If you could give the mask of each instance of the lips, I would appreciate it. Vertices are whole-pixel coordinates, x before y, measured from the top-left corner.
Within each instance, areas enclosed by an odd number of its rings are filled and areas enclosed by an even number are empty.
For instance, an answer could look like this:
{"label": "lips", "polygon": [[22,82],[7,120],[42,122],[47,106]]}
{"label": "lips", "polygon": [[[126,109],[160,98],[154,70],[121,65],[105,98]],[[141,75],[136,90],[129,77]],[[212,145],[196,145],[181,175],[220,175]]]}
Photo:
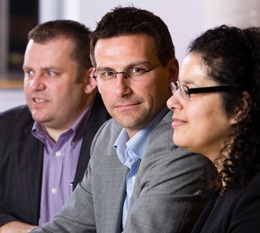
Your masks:
{"label": "lips", "polygon": [[40,103],[48,102],[44,99],[38,98],[37,98],[33,98],[33,102]]}
{"label": "lips", "polygon": [[130,100],[126,101],[118,101],[116,104],[116,102],[111,105],[115,107],[113,108],[129,108],[134,107],[140,104],[142,102],[138,100],[133,100],[129,101]]}
{"label": "lips", "polygon": [[50,102],[49,100],[43,97],[38,97],[40,96],[35,97],[35,96],[31,98],[32,105],[35,107],[42,107],[46,105],[46,104]]}
{"label": "lips", "polygon": [[123,104],[118,104],[114,107],[124,107],[133,106],[138,104],[140,103],[125,103]]}
{"label": "lips", "polygon": [[121,104],[117,105],[114,107],[115,109],[126,110],[136,107],[139,103],[130,103],[132,104],[128,103],[130,104]]}
{"label": "lips", "polygon": [[172,126],[175,128],[183,125],[186,124],[186,121],[182,120],[178,118],[173,118]]}

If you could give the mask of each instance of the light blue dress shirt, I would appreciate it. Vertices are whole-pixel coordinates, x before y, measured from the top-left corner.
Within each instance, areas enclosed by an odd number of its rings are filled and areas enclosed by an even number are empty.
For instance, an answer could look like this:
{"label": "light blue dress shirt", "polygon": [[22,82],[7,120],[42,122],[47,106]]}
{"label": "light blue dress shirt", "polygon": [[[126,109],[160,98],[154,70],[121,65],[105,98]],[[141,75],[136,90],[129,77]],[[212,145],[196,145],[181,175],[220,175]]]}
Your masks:
{"label": "light blue dress shirt", "polygon": [[168,111],[168,109],[164,108],[149,124],[138,132],[130,139],[125,129],[123,129],[119,135],[114,145],[117,155],[122,164],[130,169],[126,178],[126,195],[123,208],[122,225],[124,230],[129,207],[130,199],[131,199],[135,181],[136,174],[138,170],[139,165],[145,153],[146,147],[148,143],[154,129],[165,115]]}

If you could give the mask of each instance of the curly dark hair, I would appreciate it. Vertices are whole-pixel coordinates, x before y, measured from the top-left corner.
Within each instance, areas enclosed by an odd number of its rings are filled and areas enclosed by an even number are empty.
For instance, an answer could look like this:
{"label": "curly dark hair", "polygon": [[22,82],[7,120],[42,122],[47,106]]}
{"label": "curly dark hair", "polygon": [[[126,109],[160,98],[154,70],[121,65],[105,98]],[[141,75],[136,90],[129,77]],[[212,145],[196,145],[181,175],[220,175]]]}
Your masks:
{"label": "curly dark hair", "polygon": [[78,22],[71,20],[55,20],[51,21],[48,21],[44,23],[36,25],[28,34],[28,39],[34,40],[37,43],[44,43],[61,36],[71,39],[74,43],[74,50],[71,55],[72,59],[77,62],[79,69],[79,73],[84,72],[92,66],[89,54],[90,52],[90,40],[89,36],[91,32],[86,26]]}
{"label": "curly dark hair", "polygon": [[238,188],[247,184],[250,180],[260,169],[260,126],[259,122],[260,112],[260,28],[256,27],[252,27],[241,29],[234,27],[224,25],[208,30],[196,39],[190,44],[188,52],[196,53],[200,55],[204,63],[208,68],[208,74],[211,79],[222,85],[232,86],[233,87],[229,92],[221,93],[222,97],[223,107],[228,116],[234,116],[240,108],[243,93],[249,93],[248,108],[243,110],[243,114],[239,117],[238,122],[234,127],[225,141],[225,145],[221,150],[218,159],[215,161],[217,166],[221,164],[220,176],[225,185],[221,189],[223,194],[228,190]]}
{"label": "curly dark hair", "polygon": [[154,39],[158,57],[162,65],[166,65],[166,64],[171,58],[175,57],[175,50],[170,33],[167,26],[161,18],[146,10],[135,8],[134,6],[130,6],[126,7],[118,6],[111,11],[104,15],[91,35],[91,42],[90,51],[92,63],[94,67],[96,67],[96,63],[94,55],[94,48],[98,40],[108,38],[119,36],[127,35],[146,34],[150,36]]}

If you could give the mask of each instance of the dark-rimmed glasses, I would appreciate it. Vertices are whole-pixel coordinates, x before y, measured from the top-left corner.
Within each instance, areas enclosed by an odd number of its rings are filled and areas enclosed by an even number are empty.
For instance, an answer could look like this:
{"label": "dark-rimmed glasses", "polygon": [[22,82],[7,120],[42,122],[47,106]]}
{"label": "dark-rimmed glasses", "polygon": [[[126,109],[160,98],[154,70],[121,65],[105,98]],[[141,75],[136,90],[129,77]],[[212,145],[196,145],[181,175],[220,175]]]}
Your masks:
{"label": "dark-rimmed glasses", "polygon": [[193,88],[189,88],[188,86],[184,85],[179,85],[178,81],[176,84],[172,82],[170,85],[171,85],[172,94],[174,95],[178,89],[180,91],[180,95],[183,99],[188,100],[190,99],[190,94],[206,93],[219,92],[223,92],[228,91],[233,87],[227,86],[213,86],[209,87]]}
{"label": "dark-rimmed glasses", "polygon": [[133,80],[138,80],[140,76],[153,70],[156,68],[160,65],[160,63],[156,65],[149,69],[147,69],[137,66],[132,67],[123,71],[119,72],[111,70],[101,70],[97,69],[94,71],[93,78],[97,79],[98,78],[102,81],[109,81],[114,80],[117,76],[117,74],[123,74],[123,76],[125,79],[130,78]]}

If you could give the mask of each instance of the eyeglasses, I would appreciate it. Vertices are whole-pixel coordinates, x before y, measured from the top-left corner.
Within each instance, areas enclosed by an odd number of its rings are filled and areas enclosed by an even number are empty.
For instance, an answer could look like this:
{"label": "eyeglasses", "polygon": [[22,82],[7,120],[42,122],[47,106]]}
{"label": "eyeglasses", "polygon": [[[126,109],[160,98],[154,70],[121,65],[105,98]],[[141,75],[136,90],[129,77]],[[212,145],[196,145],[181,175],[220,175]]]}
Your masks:
{"label": "eyeglasses", "polygon": [[159,66],[160,64],[160,63],[155,66],[149,69],[148,69],[141,67],[138,66],[129,68],[124,71],[118,72],[110,70],[101,70],[97,69],[94,71],[93,78],[97,79],[98,78],[102,81],[109,81],[114,80],[117,76],[117,74],[123,74],[123,76],[125,79],[130,78],[133,80],[138,80],[140,76],[153,70]]}
{"label": "eyeglasses", "polygon": [[219,92],[223,92],[228,91],[233,88],[229,86],[214,86],[210,87],[192,88],[187,87],[189,86],[183,85],[179,85],[179,82],[176,82],[176,84],[172,82],[170,85],[171,85],[172,94],[175,94],[179,88],[180,92],[180,95],[183,99],[188,100],[190,99],[190,94],[206,93]]}

